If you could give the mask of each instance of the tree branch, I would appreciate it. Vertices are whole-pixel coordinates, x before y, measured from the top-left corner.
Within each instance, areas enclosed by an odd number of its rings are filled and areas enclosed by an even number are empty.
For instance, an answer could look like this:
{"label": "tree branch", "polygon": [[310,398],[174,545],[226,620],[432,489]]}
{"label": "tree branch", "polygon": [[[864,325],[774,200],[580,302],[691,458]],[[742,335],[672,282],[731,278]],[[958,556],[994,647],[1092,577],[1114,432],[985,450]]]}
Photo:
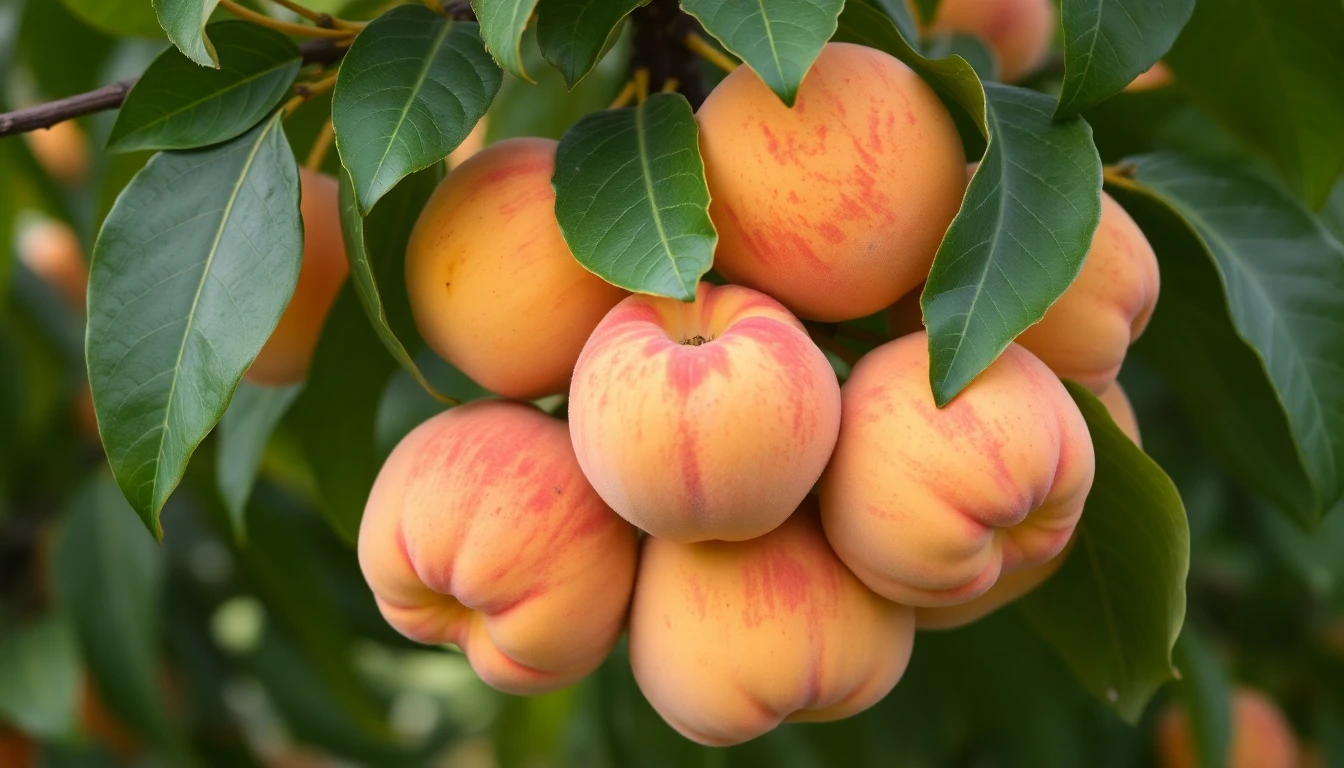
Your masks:
{"label": "tree branch", "polygon": [[[120,107],[136,80],[126,80],[88,92],[0,115],[0,138],[46,128],[61,122],[91,114]],[[320,63],[327,64],[338,61],[345,53],[349,46],[337,45],[333,40],[313,40],[304,42],[299,46],[305,63]]]}

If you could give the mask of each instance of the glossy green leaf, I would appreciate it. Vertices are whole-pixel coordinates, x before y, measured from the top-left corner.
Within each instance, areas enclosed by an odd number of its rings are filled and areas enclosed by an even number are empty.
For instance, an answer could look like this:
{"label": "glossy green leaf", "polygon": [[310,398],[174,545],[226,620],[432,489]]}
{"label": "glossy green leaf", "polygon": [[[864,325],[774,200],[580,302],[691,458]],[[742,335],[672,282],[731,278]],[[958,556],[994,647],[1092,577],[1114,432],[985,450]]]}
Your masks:
{"label": "glossy green leaf", "polygon": [[449,20],[420,5],[398,7],[370,23],[358,36],[344,58],[333,96],[333,119],[337,146],[342,162],[354,181],[360,212],[364,214],[403,177],[440,161],[458,146],[487,110],[500,85],[502,74],[485,50],[475,23]]}
{"label": "glossy green leaf", "polygon": [[[909,0],[875,0],[875,5],[893,22],[901,37],[915,49],[919,51],[922,47],[920,31],[921,26],[920,19],[927,23],[931,21],[936,10],[937,0],[933,0],[934,8],[925,13],[917,1],[913,10]],[[936,55],[927,51],[922,51],[928,54],[930,58],[941,58],[941,55]],[[914,12],[917,8],[920,13],[918,20]]]}
{"label": "glossy green leaf", "polygon": [[[204,67],[219,67],[219,62],[215,47],[204,29],[219,0],[153,0],[153,7],[156,12],[159,26],[166,32],[171,42],[191,60]],[[124,5],[129,0],[120,0]]]}
{"label": "glossy green leaf", "polygon": [[1204,768],[1219,768],[1227,765],[1231,742],[1230,686],[1227,676],[1213,650],[1194,628],[1187,625],[1182,631],[1175,647],[1175,660],[1181,676],[1177,686],[1177,692],[1188,715],[1198,764]]}
{"label": "glossy green leaf", "polygon": [[528,82],[533,81],[525,70],[522,52],[522,36],[539,0],[472,0],[472,6],[480,25],[480,33],[487,49],[501,68],[515,77]]}
{"label": "glossy green leaf", "polygon": [[844,0],[773,0],[768,5],[758,0],[682,0],[682,8],[700,22],[708,33],[744,62],[789,106],[793,105],[800,83],[835,30]]}
{"label": "glossy green leaf", "polygon": [[1344,98],[1344,44],[1344,4],[1336,0],[1220,0],[1199,3],[1187,26],[1166,58],[1181,88],[1270,158],[1313,209],[1325,198],[1344,164]]}
{"label": "glossy green leaf", "polygon": [[156,155],[122,192],[100,231],[91,266],[86,351],[91,390],[109,462],[128,500],[157,538],[162,536],[159,512],[184,473],[190,455],[223,414],[235,387],[279,320],[296,284],[302,252],[298,173],[278,115],[232,141],[209,149]]}
{"label": "glossy green leaf", "polygon": [[1055,119],[1068,119],[1118,93],[1136,77],[1151,67],[1169,49],[1194,9],[1196,0],[1066,0],[1062,3],[1065,73]]}
{"label": "glossy green leaf", "polygon": [[542,0],[539,4],[536,37],[542,54],[562,75],[571,90],[595,67],[625,18],[633,10],[644,3],[640,0]]}
{"label": "glossy green leaf", "polygon": [[1000,81],[999,63],[995,55],[980,38],[973,35],[954,33],[931,36],[924,41],[923,54],[933,59],[958,56],[965,60],[974,70],[982,82]]}
{"label": "glossy green leaf", "polygon": [[192,149],[232,139],[258,123],[285,97],[303,61],[298,47],[283,34],[243,21],[224,21],[208,26],[220,58],[219,69],[201,68],[173,47],[163,52],[149,67],[128,94],[107,142],[109,151],[122,152],[144,149]]}
{"label": "glossy green leaf", "polygon": [[32,735],[47,739],[67,738],[75,728],[81,669],[81,664],[73,630],[64,616],[53,613],[31,621],[0,628],[0,722],[7,722]]}
{"label": "glossy green leaf", "polygon": [[[118,36],[163,37],[163,32],[155,16],[154,8],[148,0],[62,0],[67,7],[77,16],[90,25],[107,33]],[[195,0],[198,4],[204,0]]]}
{"label": "glossy green leaf", "polygon": [[563,136],[558,146],[553,184],[556,191],[555,211],[562,232],[577,261],[604,279],[627,290],[693,301],[699,278],[711,268],[717,235],[708,214],[709,195],[698,145],[698,129],[689,103],[680,94],[659,92],[637,107],[596,112],[581,119]]}
{"label": "glossy green leaf", "polygon": [[1115,425],[1104,405],[1083,387],[1067,381],[1068,389],[1087,421],[1096,453],[1096,474],[1067,560],[1057,574],[1022,599],[1021,605],[1033,626],[1059,653],[1076,676],[1093,695],[1116,710],[1127,722],[1135,723],[1156,689],[1174,677],[1172,653],[1184,619],[1186,605],[1185,582],[1189,567],[1189,531],[1181,498],[1168,476]]}
{"label": "glossy green leaf", "polygon": [[219,424],[219,437],[216,455],[216,471],[218,487],[226,508],[235,539],[240,542],[246,540],[246,507],[255,483],[265,449],[273,432],[302,389],[302,384],[278,387],[256,385],[245,381],[240,384]]}

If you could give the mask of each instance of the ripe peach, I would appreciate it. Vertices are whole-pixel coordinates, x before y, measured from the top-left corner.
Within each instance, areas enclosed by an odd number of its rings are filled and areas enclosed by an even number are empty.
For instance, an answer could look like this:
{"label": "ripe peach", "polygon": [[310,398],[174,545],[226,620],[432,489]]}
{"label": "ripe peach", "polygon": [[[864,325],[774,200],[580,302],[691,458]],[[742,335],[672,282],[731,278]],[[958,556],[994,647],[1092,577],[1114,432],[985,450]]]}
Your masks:
{"label": "ripe peach", "polygon": [[1099,394],[1113,384],[1131,344],[1143,333],[1158,300],[1160,278],[1155,253],[1137,224],[1113,198],[1103,192],[1101,221],[1079,275],[1059,299],[1049,308],[1043,319],[1020,334],[1016,342],[1031,351],[1062,378],[1073,379]]}
{"label": "ripe peach", "polygon": [[700,284],[694,304],[638,295],[627,298],[603,319],[585,346],[574,373],[570,396],[570,428],[579,464],[600,495],[622,517],[654,535],[675,541],[742,540],[759,536],[778,526],[797,507],[824,469],[840,428],[840,391],[833,369],[796,319],[776,301],[749,288]]}
{"label": "ripe peach", "polygon": [[1158,61],[1151,67],[1138,75],[1123,90],[1127,92],[1137,92],[1153,90],[1167,86],[1174,81],[1171,69],[1162,61]]}
{"label": "ripe peach", "polygon": [[[1301,764],[1299,760],[1300,751],[1297,739],[1285,716],[1273,701],[1258,691],[1245,687],[1236,687],[1231,696],[1231,742],[1228,754],[1227,768],[1295,768]],[[1201,763],[1197,758],[1188,716],[1183,707],[1175,703],[1166,709],[1159,718],[1156,733],[1158,764],[1164,768],[1193,768]]]}
{"label": "ripe peach", "polygon": [[551,184],[557,142],[529,138],[504,140],[480,151],[449,173],[421,213],[407,248],[406,280],[416,324],[430,347],[485,388],[508,397],[527,399],[564,392],[585,339],[601,319],[626,293],[583,268],[569,252],[554,214],[554,193]]}
{"label": "ripe peach", "polygon": [[67,186],[78,186],[87,178],[90,162],[89,143],[84,132],[75,120],[66,120],[48,128],[23,134],[29,149],[42,168],[55,180]]}
{"label": "ripe peach", "polygon": [[941,0],[929,28],[930,32],[941,33],[961,32],[981,38],[999,60],[1001,81],[1010,83],[1018,81],[1041,66],[1049,52],[1057,28],[1057,14],[1052,0]]}
{"label": "ripe peach", "polygon": [[659,714],[684,736],[706,745],[731,745],[762,735],[784,721],[826,721],[850,716],[876,703],[893,688],[905,670],[914,641],[912,609],[883,600],[862,585],[829,549],[816,517],[815,501],[810,498],[785,523],[764,536],[746,541],[684,544],[646,537],[631,613],[629,637],[631,664],[640,689]]}
{"label": "ripe peach", "polygon": [[956,605],[985,593],[1006,573],[1043,564],[1060,553],[1071,536],[1093,478],[1094,457],[1086,423],[1061,382],[1026,349],[1012,345],[950,404],[938,410],[931,395],[926,334],[918,331],[877,348],[859,361],[842,391],[842,426],[834,455],[820,483],[821,512],[827,536],[839,556],[867,586],[890,600],[921,607]]}
{"label": "ripe peach", "polygon": [[1098,396],[1099,400],[1105,405],[1110,415],[1116,424],[1137,446],[1142,447],[1142,442],[1135,412],[1127,396],[1119,383],[1115,382]]}
{"label": "ripe peach", "polygon": [[301,198],[301,213],[304,231],[304,244],[301,269],[294,293],[279,322],[246,374],[249,381],[264,385],[285,385],[299,382],[305,378],[327,316],[339,293],[349,270],[339,219],[338,185],[333,177],[300,168]]}
{"label": "ripe peach", "polygon": [[950,115],[930,87],[902,62],[880,51],[858,45],[828,43],[801,84],[794,107],[790,109],[746,67],[739,67],[714,89],[696,114],[711,201],[710,213],[719,234],[714,267],[729,280],[767,292],[802,317],[827,321],[850,319],[880,311],[925,278],[946,229],[959,209],[965,188],[963,147]]}
{"label": "ripe peach", "polygon": [[36,275],[58,291],[71,307],[82,313],[85,307],[88,281],[88,269],[80,239],[69,225],[53,219],[45,219],[23,226],[18,237],[18,255],[21,262]]}
{"label": "ripe peach", "polygon": [[487,400],[460,406],[433,417],[408,434],[387,459],[370,495],[359,534],[358,557],[365,577],[386,620],[409,639],[431,644],[451,642],[460,646],[481,678],[492,686],[511,693],[539,693],[573,683],[598,665],[618,639],[629,600],[635,571],[636,533],[601,501],[584,478],[573,455],[565,425],[527,404]]}

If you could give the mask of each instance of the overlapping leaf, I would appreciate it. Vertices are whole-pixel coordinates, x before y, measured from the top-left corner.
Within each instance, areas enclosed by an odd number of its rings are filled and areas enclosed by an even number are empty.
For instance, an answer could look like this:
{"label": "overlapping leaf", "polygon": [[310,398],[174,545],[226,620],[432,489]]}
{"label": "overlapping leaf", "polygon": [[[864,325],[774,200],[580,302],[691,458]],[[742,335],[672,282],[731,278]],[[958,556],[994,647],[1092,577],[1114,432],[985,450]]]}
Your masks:
{"label": "overlapping leaf", "polygon": [[621,23],[630,12],[648,0],[541,0],[538,11],[537,40],[543,55],[563,76],[571,90],[593,69],[612,40]]}
{"label": "overlapping leaf", "polygon": [[487,49],[502,69],[515,77],[528,82],[533,82],[525,69],[522,53],[522,38],[538,0],[473,0],[472,5],[480,25],[480,33]]}
{"label": "overlapping leaf", "polygon": [[52,740],[66,737],[74,730],[80,681],[80,658],[71,626],[64,616],[54,612],[27,622],[10,622],[0,629],[0,717],[30,734]]}
{"label": "overlapping leaf", "polygon": [[[150,3],[139,0],[63,0],[64,4],[76,15],[94,27],[114,35],[126,35],[148,37],[159,37],[163,34],[156,20],[154,8]],[[207,0],[194,0],[198,5]],[[164,0],[153,0],[157,3]]]}
{"label": "overlapping leaf", "polygon": [[216,471],[218,485],[236,540],[242,542],[246,537],[246,507],[257,477],[264,451],[275,428],[301,391],[302,384],[279,387],[256,385],[244,382],[237,388],[225,414],[220,420]]}
{"label": "overlapping leaf", "polygon": [[1118,93],[1138,75],[1152,66],[1169,49],[1194,9],[1196,0],[1065,0],[1062,5],[1064,38],[1065,74],[1055,115],[1056,119],[1067,119]]}
{"label": "overlapping leaf", "polygon": [[[205,31],[205,27],[219,0],[153,0],[153,6],[159,25],[178,49],[191,60],[204,67],[219,67],[219,62],[215,47]],[[81,3],[103,5],[106,12],[117,13],[103,0],[77,0]],[[136,0],[119,0],[120,6],[135,5],[142,7],[146,4]]]}

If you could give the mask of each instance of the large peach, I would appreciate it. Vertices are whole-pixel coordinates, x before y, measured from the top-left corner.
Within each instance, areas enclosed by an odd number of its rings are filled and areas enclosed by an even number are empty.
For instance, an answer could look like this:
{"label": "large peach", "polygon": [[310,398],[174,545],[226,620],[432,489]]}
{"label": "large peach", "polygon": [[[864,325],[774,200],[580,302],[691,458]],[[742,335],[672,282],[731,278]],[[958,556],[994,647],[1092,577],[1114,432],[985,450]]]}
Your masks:
{"label": "large peach", "polygon": [[1056,31],[1057,17],[1054,3],[1050,0],[941,0],[928,30],[936,33],[959,32],[973,35],[981,39],[995,55],[999,62],[1001,79],[1005,82],[1016,82],[1039,68],[1048,54]]}
{"label": "large peach", "polygon": [[900,603],[922,607],[956,605],[986,593],[1004,573],[1043,564],[1062,552],[1074,529],[1093,478],[1094,456],[1086,422],[1059,380],[1028,351],[1013,344],[950,404],[938,410],[931,395],[926,333],[917,332],[880,346],[859,361],[842,391],[842,425],[835,453],[820,483],[822,517],[828,538],[842,560],[874,591]]}
{"label": "large peach", "polygon": [[935,253],[962,200],[965,186],[963,148],[951,117],[930,87],[903,63],[885,53],[855,44],[827,44],[800,86],[794,108],[790,109],[745,66],[734,71],[712,92],[696,114],[711,201],[710,213],[720,236],[714,267],[731,281],[765,291],[803,317],[831,322],[864,316],[888,306],[927,276]]}
{"label": "large peach", "polygon": [[533,398],[565,391],[583,343],[605,313],[627,294],[583,268],[569,252],[554,214],[554,192],[551,186],[556,142],[529,138],[504,140],[478,152],[448,174],[421,213],[407,248],[406,280],[416,324],[430,347],[485,388],[512,398]]}
{"label": "large peach", "polygon": [[[1258,691],[1245,687],[1236,687],[1231,696],[1231,742],[1227,757],[1227,768],[1296,768],[1301,765],[1298,740],[1283,713],[1273,701]],[[1189,717],[1184,708],[1178,705],[1167,708],[1159,718],[1156,733],[1158,764],[1162,768],[1191,768],[1203,764],[1197,757]]]}
{"label": "large peach", "polygon": [[584,676],[603,660],[619,636],[632,589],[637,548],[635,530],[614,514],[591,489],[576,463],[564,424],[527,404],[502,401],[478,401],[440,413],[413,430],[388,457],[370,495],[359,534],[358,552],[361,568],[387,621],[407,637],[422,643],[457,643],[481,678],[496,688],[513,693],[536,693],[559,688]]}
{"label": "large peach", "polygon": [[611,311],[592,334],[576,366],[570,396],[570,429],[579,463],[601,497],[622,517],[656,536],[676,541],[751,539],[772,530],[793,512],[823,471],[840,429],[840,390],[833,370],[797,320],[775,300],[745,287],[700,284],[694,304],[637,295],[628,298]]}
{"label": "large peach", "polygon": [[339,293],[349,270],[340,223],[337,181],[332,177],[305,169],[300,169],[301,211],[304,233],[304,244],[301,269],[293,295],[279,322],[246,374],[247,379],[261,385],[285,385],[300,382],[305,378],[327,316]]}
{"label": "large peach", "polygon": [[636,680],[647,699],[669,724],[689,738],[707,745],[728,745],[755,738],[785,721],[826,721],[850,716],[876,703],[892,689],[905,670],[913,644],[912,609],[883,600],[861,584],[830,550],[816,518],[815,502],[809,499],[790,519],[770,533],[750,541],[680,544],[649,536],[645,541],[630,618],[630,657]]}

